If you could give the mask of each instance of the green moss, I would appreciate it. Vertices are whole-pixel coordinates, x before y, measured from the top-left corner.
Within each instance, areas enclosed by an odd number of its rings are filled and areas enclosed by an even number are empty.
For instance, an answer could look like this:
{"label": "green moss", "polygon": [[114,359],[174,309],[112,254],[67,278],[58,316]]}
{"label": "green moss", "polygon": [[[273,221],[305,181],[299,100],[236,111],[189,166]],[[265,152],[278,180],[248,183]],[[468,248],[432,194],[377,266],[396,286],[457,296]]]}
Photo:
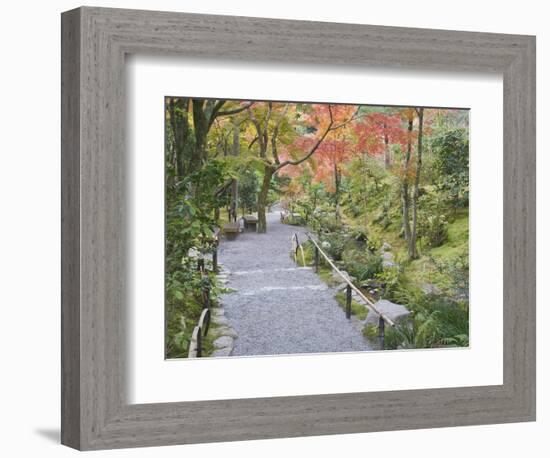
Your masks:
{"label": "green moss", "polygon": [[332,268],[323,266],[320,266],[318,274],[322,281],[326,283],[328,286],[333,287],[337,286],[340,282],[339,282],[333,278],[332,273]]}
{"label": "green moss", "polygon": [[[351,306],[351,314],[357,317],[359,320],[364,321],[367,317],[368,313],[368,309],[363,305],[352,299]],[[335,298],[342,309],[346,309],[346,292],[338,292],[335,296]]]}
{"label": "green moss", "polygon": [[468,252],[469,238],[469,219],[467,210],[460,212],[448,226],[448,239],[446,243],[439,247],[432,249],[430,253],[433,256],[441,258],[449,259],[464,253],[464,252]]}
{"label": "green moss", "polygon": [[373,324],[367,324],[363,329],[363,335],[367,338],[371,340],[377,339],[379,330],[378,331],[378,326],[377,326]]}
{"label": "green moss", "polygon": [[[402,262],[403,272],[399,283],[407,287],[418,287],[424,283],[429,283],[434,285],[439,288],[443,288],[447,287],[447,283],[437,270],[432,258],[434,258],[440,261],[446,261],[461,256],[468,252],[469,238],[469,219],[467,210],[461,210],[449,224],[448,231],[448,240],[442,246],[427,250],[421,246],[419,248],[421,255],[417,260]],[[403,247],[402,256],[407,255]]]}
{"label": "green moss", "polygon": [[[335,280],[332,274],[332,270],[330,267],[322,266],[321,264],[318,274],[322,281],[332,288],[340,284],[341,283]],[[351,308],[351,314],[357,317],[358,320],[364,321],[367,317],[368,313],[368,309],[362,304],[352,299]],[[335,296],[336,301],[344,311],[346,307],[346,292],[338,292]]]}

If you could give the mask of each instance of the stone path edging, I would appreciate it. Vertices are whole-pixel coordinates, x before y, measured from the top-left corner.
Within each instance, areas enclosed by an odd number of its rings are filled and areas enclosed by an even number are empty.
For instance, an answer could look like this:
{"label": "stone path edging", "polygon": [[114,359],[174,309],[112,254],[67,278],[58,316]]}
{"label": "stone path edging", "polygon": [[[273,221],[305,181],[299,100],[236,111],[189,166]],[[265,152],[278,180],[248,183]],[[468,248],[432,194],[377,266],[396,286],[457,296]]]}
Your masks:
{"label": "stone path edging", "polygon": [[[216,326],[213,326],[211,331],[215,339],[213,343],[214,349],[210,356],[213,357],[230,357],[233,351],[235,340],[238,336],[236,332],[225,315],[225,311],[222,303],[220,306],[211,308],[211,322]],[[226,286],[228,280],[229,270],[221,264],[218,265],[219,273],[217,276],[218,281],[221,285]]]}

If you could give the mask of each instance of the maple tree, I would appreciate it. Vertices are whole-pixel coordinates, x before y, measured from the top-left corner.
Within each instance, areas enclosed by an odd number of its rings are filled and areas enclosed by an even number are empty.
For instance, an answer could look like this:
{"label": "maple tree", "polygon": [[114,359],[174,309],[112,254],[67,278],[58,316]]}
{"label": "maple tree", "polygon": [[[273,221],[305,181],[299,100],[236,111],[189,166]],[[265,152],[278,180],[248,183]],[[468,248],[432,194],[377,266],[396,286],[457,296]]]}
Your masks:
{"label": "maple tree", "polygon": [[[352,121],[354,115],[350,113],[349,106],[322,104],[308,105],[305,110],[293,104],[292,110],[289,103],[262,102],[248,108],[249,119],[254,128],[254,134],[250,146],[257,145],[258,154],[263,164],[263,176],[257,202],[258,224],[258,232],[262,233],[267,231],[266,217],[267,198],[273,176],[284,168],[291,166],[298,166],[311,158],[328,139],[330,134],[344,127]],[[296,126],[292,127],[289,120],[292,116],[296,122]],[[303,134],[299,133],[301,127]]]}
{"label": "maple tree", "polygon": [[[312,123],[312,130],[328,132],[326,136],[320,144],[315,134],[309,132],[296,138],[294,142],[285,148],[285,157],[296,157],[300,151],[308,150],[312,151],[315,146],[315,154],[305,158],[308,162],[300,161],[296,165],[303,165],[299,168],[292,168],[284,172],[290,176],[296,176],[302,173],[304,168],[310,168],[314,182],[324,182],[328,190],[334,193],[335,201],[335,218],[340,219],[340,205],[339,200],[342,175],[348,172],[343,166],[356,151],[354,139],[351,134],[353,124],[359,116],[359,107],[347,105],[314,105],[311,113],[307,115],[308,122]],[[331,129],[327,130],[330,122]]]}

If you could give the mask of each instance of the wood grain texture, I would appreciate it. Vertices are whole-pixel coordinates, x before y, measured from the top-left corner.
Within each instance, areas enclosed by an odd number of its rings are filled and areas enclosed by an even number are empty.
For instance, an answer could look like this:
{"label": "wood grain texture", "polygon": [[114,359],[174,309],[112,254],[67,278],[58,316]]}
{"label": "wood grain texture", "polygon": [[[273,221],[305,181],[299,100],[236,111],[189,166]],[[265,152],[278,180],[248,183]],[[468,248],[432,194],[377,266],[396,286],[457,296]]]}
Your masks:
{"label": "wood grain texture", "polygon": [[80,72],[79,67],[80,59],[79,10],[65,13],[62,23],[61,38],[61,88],[62,95],[61,106],[62,120],[61,143],[62,168],[61,221],[62,240],[61,247],[62,264],[61,279],[62,285],[61,298],[62,302],[61,351],[61,407],[62,413],[61,434],[62,442],[76,448],[80,446],[80,331],[80,291],[79,268],[80,263],[79,240],[80,227],[79,196],[80,166],[79,161],[80,139]]}
{"label": "wood grain texture", "polygon": [[[62,313],[63,443],[78,449],[95,449],[268,438],[525,421],[535,419],[535,38],[526,36],[263,19],[84,7],[62,15],[62,164],[63,173],[62,218]],[[125,320],[127,303],[126,196],[125,100],[124,58],[128,53],[175,55],[200,58],[232,59],[301,65],[336,65],[359,68],[369,66],[503,73],[504,81],[504,385],[493,386],[176,403],[128,405],[125,395]]]}

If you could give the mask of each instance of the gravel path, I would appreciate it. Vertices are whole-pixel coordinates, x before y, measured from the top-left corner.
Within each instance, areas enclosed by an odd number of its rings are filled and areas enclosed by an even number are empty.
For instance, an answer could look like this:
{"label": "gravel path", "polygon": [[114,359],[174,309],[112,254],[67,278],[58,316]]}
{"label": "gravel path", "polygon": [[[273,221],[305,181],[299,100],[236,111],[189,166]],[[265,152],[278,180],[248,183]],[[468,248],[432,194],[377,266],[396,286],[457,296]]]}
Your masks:
{"label": "gravel path", "polygon": [[227,286],[238,291],[221,296],[226,317],[238,335],[232,354],[238,356],[357,351],[372,350],[362,333],[359,323],[346,319],[345,314],[334,298],[334,290],[329,288],[310,268],[298,268],[290,256],[292,234],[298,231],[299,241],[306,240],[303,229],[280,223],[279,211],[267,213],[268,234],[242,233],[233,241],[224,241],[220,244],[219,260],[229,272]]}

